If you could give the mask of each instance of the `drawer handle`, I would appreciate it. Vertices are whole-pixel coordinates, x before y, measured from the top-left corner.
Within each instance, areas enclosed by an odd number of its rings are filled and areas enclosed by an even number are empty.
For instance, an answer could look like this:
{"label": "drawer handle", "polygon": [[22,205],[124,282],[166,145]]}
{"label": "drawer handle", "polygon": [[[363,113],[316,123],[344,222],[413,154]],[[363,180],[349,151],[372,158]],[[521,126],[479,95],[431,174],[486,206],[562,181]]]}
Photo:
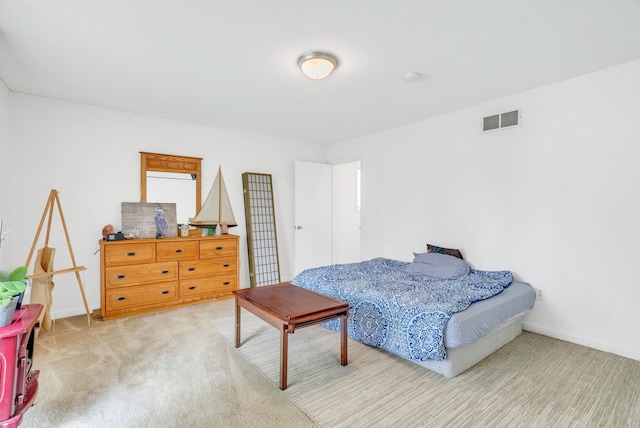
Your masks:
{"label": "drawer handle", "polygon": [[215,250],[219,251],[223,249],[223,247],[220,246],[215,248],[217,249]]}
{"label": "drawer handle", "polygon": [[160,273],[165,274],[167,274],[171,271],[167,270],[164,270]]}
{"label": "drawer handle", "polygon": [[127,256],[136,256],[136,252],[129,252],[128,251]]}
{"label": "drawer handle", "polygon": [[181,249],[176,249],[175,252],[178,253],[182,253],[183,250]]}
{"label": "drawer handle", "polygon": [[161,294],[166,295],[170,293],[170,292],[169,290],[165,290],[161,292],[163,293]]}
{"label": "drawer handle", "polygon": [[191,286],[187,288],[190,290],[194,290],[198,287],[196,286]]}
{"label": "drawer handle", "polygon": [[223,282],[223,285],[229,285],[232,283],[230,281],[227,281]]}
{"label": "drawer handle", "polygon": [[189,266],[188,271],[194,271],[197,269],[194,267],[190,267]]}
{"label": "drawer handle", "polygon": [[122,301],[126,300],[126,297],[120,296],[122,297],[118,297],[117,299],[118,301]]}
{"label": "drawer handle", "polygon": [[121,275],[117,275],[117,279],[125,279],[126,277],[126,275],[124,274],[119,274]]}
{"label": "drawer handle", "polygon": [[226,263],[228,264],[224,264],[223,267],[225,267],[225,268],[230,266],[230,264]]}

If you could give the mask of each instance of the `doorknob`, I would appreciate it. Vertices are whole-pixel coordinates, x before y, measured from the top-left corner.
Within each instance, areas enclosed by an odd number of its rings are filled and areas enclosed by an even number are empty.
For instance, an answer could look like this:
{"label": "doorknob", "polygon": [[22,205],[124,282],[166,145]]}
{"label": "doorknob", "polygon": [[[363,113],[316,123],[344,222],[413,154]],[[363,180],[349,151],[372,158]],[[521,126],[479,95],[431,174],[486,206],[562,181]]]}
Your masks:
{"label": "doorknob", "polygon": [[299,226],[296,226],[297,231],[298,230],[302,229],[302,226],[298,225]]}

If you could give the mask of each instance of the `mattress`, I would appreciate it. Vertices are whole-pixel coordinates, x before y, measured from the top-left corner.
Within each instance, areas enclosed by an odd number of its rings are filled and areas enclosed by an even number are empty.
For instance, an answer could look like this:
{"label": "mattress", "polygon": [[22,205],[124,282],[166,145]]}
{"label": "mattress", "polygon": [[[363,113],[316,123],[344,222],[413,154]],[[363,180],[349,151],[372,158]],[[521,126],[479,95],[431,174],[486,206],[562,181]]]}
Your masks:
{"label": "mattress", "polygon": [[527,283],[514,281],[511,285],[492,298],[476,302],[463,311],[453,314],[449,320],[444,330],[444,343],[447,348],[454,348],[466,346],[480,339],[510,320],[523,314],[532,309],[535,299],[535,291],[532,286]]}

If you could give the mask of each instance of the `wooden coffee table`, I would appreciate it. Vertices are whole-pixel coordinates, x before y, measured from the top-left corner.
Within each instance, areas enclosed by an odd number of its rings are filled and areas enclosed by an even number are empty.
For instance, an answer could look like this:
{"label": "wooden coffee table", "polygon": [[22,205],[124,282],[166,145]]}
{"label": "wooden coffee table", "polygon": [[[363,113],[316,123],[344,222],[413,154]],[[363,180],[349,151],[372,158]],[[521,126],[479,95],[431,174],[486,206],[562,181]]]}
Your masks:
{"label": "wooden coffee table", "polygon": [[287,282],[279,284],[244,289],[234,290],[236,305],[235,313],[236,317],[236,347],[241,347],[241,321],[240,312],[242,307],[273,326],[280,330],[281,341],[280,352],[280,388],[284,390],[287,386],[288,340],[288,335],[295,332],[296,328],[301,328],[341,317],[341,365],[347,365],[347,321],[349,304]]}

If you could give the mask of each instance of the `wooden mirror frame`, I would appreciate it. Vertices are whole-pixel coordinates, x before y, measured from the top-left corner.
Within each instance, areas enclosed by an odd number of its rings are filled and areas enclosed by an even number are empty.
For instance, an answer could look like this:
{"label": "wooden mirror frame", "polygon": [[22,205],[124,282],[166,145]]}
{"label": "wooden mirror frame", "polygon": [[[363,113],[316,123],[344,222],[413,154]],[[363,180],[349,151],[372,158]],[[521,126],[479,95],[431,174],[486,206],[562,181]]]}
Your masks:
{"label": "wooden mirror frame", "polygon": [[147,202],[147,171],[179,173],[185,173],[195,175],[196,179],[196,190],[195,213],[198,214],[201,208],[201,158],[144,152],[140,152],[141,167],[140,168],[141,202]]}

